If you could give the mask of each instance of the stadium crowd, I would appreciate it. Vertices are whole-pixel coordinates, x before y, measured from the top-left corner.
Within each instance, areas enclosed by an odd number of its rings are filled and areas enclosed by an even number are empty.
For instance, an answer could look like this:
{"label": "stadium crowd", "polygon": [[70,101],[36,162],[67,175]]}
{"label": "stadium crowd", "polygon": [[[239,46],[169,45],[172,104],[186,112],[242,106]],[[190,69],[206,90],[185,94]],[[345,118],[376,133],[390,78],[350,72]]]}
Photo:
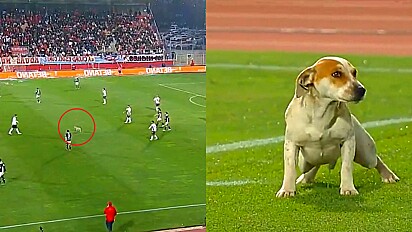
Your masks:
{"label": "stadium crowd", "polygon": [[86,55],[90,54],[95,55],[103,52],[110,52],[124,55],[139,54],[143,54],[151,50],[156,50],[162,52],[163,46],[152,16],[144,11],[137,11],[129,14],[88,11],[81,12],[77,10],[69,12],[61,10],[48,10],[44,8],[40,11],[26,11],[21,9],[9,10],[2,10],[0,17],[0,57],[11,56],[13,47],[24,46],[28,48],[28,54],[25,56],[62,56]]}

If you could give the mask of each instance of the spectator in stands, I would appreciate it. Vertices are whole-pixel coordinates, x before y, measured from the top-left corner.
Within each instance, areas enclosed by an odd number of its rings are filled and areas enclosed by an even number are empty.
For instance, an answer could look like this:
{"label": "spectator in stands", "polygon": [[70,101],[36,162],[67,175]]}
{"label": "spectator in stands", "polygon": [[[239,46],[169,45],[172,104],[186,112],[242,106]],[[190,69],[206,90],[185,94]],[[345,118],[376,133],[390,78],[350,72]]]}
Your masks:
{"label": "spectator in stands", "polygon": [[191,57],[190,66],[194,66],[195,65],[193,57],[192,59]]}

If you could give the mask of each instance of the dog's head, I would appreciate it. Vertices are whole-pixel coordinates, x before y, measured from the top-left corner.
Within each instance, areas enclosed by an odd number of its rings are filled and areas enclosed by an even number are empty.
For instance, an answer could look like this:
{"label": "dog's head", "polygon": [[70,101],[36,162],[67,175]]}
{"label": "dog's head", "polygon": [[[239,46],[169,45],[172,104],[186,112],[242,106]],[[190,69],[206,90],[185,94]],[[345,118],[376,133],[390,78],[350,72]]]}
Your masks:
{"label": "dog's head", "polygon": [[295,96],[299,97],[309,92],[311,88],[315,89],[320,97],[345,102],[358,102],[364,98],[366,90],[362,84],[357,79],[358,72],[354,66],[350,62],[343,58],[337,57],[324,57],[320,59],[313,65],[307,68],[300,73],[297,78],[296,83]]}

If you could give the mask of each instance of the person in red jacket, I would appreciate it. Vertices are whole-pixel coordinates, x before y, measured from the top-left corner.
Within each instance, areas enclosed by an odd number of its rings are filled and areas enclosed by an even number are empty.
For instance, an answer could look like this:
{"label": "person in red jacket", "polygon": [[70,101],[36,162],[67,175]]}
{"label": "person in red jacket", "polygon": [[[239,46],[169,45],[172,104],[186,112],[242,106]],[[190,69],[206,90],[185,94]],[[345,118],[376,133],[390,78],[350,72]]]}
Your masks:
{"label": "person in red jacket", "polygon": [[117,211],[115,207],[111,204],[113,203],[109,201],[106,208],[104,209],[104,213],[106,216],[106,226],[109,232],[113,231],[112,230],[113,224],[115,220],[115,216],[117,215]]}

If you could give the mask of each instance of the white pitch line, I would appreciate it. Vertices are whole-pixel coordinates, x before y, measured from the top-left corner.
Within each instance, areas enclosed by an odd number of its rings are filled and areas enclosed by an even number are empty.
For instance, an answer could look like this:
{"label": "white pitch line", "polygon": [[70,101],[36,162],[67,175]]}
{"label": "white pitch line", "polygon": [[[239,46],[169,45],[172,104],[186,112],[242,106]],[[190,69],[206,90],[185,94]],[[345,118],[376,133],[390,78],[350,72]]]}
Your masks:
{"label": "white pitch line", "polygon": [[185,90],[169,86],[163,84],[159,84],[160,86],[171,89],[182,92],[190,94],[197,96],[199,96],[205,98],[207,97],[205,96],[203,96],[203,95],[192,92]]}
{"label": "white pitch line", "polygon": [[202,105],[193,101],[192,99],[196,97],[200,97],[198,96],[193,96],[189,98],[189,100],[192,104],[202,107],[207,107],[204,105]]}
{"label": "white pitch line", "polygon": [[237,186],[242,185],[255,184],[260,183],[259,181],[247,180],[236,180],[232,181],[208,181],[206,182],[206,186]]}
{"label": "white pitch line", "polygon": [[183,82],[179,83],[167,83],[167,85],[178,85],[193,84],[203,84],[206,82],[193,82],[187,83],[189,82]]}
{"label": "white pitch line", "polygon": [[[239,69],[257,69],[261,70],[278,71],[300,71],[304,69],[306,67],[290,66],[265,65],[243,64],[218,63],[207,64],[208,67],[217,68]],[[358,67],[360,66],[356,67],[363,72],[368,72],[389,73],[412,73],[412,69],[406,68],[384,68],[362,67]]]}
{"label": "white pitch line", "polygon": [[[278,136],[278,137],[262,139],[250,140],[242,141],[226,144],[219,144],[207,147],[206,150],[206,154],[211,154],[221,152],[226,152],[234,150],[247,148],[261,146],[283,142],[285,136]],[[395,119],[391,119],[375,121],[368,122],[361,124],[365,128],[371,128],[378,127],[395,124],[408,122],[412,122],[412,118],[399,118]]]}
{"label": "white pitch line", "polygon": [[[1,226],[0,229],[9,229],[13,228],[29,226],[36,225],[40,225],[53,223],[60,222],[77,220],[95,218],[100,217],[104,217],[104,215],[100,214],[99,215],[95,215],[76,217],[53,220],[38,222],[26,223],[22,224],[18,224],[6,226]],[[196,207],[205,206],[205,204],[193,204],[189,205],[185,205],[166,207],[159,208],[140,210],[121,212],[119,212],[118,215],[127,214],[139,213],[150,212],[161,211],[165,210],[178,209]]]}

